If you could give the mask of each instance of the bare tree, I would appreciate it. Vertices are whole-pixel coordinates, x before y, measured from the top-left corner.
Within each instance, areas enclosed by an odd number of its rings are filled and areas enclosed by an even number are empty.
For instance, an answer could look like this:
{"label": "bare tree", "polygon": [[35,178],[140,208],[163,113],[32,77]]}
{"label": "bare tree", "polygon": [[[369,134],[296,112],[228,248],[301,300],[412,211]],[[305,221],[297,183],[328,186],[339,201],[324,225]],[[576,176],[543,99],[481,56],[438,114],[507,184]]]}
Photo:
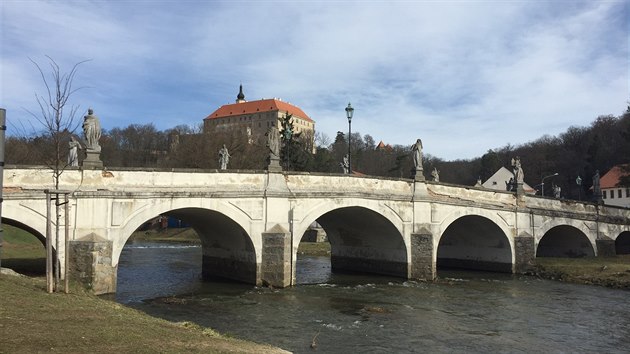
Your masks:
{"label": "bare tree", "polygon": [[[46,89],[45,94],[34,94],[40,109],[39,115],[27,110],[44,129],[44,136],[48,137],[51,144],[46,151],[51,151],[45,155],[45,163],[53,170],[54,191],[46,190],[47,208],[47,222],[46,243],[47,263],[46,267],[47,279],[47,291],[51,292],[58,287],[60,276],[59,250],[60,232],[61,206],[65,204],[65,233],[66,251],[68,242],[68,192],[59,191],[60,177],[70,163],[67,158],[70,137],[78,127],[78,122],[74,121],[79,106],[69,105],[70,98],[78,89],[73,88],[73,83],[78,67],[82,62],[76,63],[68,73],[63,73],[58,65],[51,57],[47,56],[50,68],[49,76],[46,75],[38,63],[29,58],[39,71]],[[53,199],[55,204],[55,240],[57,253],[53,256],[51,238],[51,228],[50,203]],[[65,272],[65,291],[68,292],[68,254],[66,253]],[[64,195],[63,202],[59,196]],[[52,273],[55,269],[54,280]]]}
{"label": "bare tree", "polygon": [[76,121],[76,116],[79,106],[69,105],[69,101],[72,95],[83,87],[73,88],[73,82],[79,66],[88,60],[76,63],[68,73],[63,73],[57,63],[51,57],[47,56],[51,72],[47,75],[37,62],[29,58],[38,70],[41,76],[46,90],[44,94],[34,94],[40,109],[38,114],[27,110],[44,129],[44,135],[48,136],[53,146],[46,149],[45,162],[53,171],[53,178],[55,185],[55,189],[58,189],[60,176],[69,164],[66,157],[68,151],[67,144],[70,135],[74,133],[80,122]]}

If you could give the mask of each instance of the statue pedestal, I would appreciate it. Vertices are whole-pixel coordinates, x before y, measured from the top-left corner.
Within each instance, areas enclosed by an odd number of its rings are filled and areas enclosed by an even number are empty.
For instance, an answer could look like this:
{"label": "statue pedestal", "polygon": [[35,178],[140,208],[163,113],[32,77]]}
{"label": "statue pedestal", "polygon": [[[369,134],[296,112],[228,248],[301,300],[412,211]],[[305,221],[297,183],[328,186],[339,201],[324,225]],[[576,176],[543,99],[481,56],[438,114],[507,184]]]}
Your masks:
{"label": "statue pedestal", "polygon": [[269,163],[267,169],[270,172],[274,172],[279,173],[277,172],[282,172],[282,167],[281,167],[279,158],[275,156],[271,155],[269,161]]}
{"label": "statue pedestal", "polygon": [[86,157],[82,162],[82,167],[85,169],[99,169],[103,167],[103,163],[100,159],[100,151],[88,150],[86,150]]}
{"label": "statue pedestal", "polygon": [[411,172],[412,176],[411,176],[414,181],[425,181],[425,178],[423,173],[423,169],[421,166],[420,168],[412,169]]}

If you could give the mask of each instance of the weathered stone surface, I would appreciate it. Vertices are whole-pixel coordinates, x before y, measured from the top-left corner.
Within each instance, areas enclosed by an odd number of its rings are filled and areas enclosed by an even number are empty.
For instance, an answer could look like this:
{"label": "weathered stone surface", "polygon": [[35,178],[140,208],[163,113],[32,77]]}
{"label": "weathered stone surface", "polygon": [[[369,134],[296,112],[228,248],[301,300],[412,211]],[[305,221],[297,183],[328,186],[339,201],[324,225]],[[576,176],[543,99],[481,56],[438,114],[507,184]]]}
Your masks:
{"label": "weathered stone surface", "polygon": [[69,274],[70,279],[79,283],[96,294],[101,294],[116,292],[116,280],[117,272],[116,268],[112,266],[112,242],[103,240],[98,241],[98,236],[92,235],[84,240],[74,241],[70,241],[69,246],[70,267]]}
{"label": "weathered stone surface", "polygon": [[535,241],[533,237],[525,233],[521,235],[514,238],[514,242],[515,256],[514,273],[518,273],[520,274],[527,273],[533,270],[535,263],[536,252],[535,247]]}
{"label": "weathered stone surface", "polygon": [[257,279],[257,266],[254,262],[249,262],[228,258],[215,257],[206,255],[203,255],[202,260],[202,275],[203,279],[229,279],[253,284],[260,285]]}
{"label": "weathered stone surface", "polygon": [[413,279],[432,280],[436,279],[436,265],[433,258],[434,243],[433,236],[430,231],[423,229],[418,233],[411,234],[411,264],[409,277]]}
{"label": "weathered stone surface", "polygon": [[286,287],[292,285],[291,252],[291,240],[290,233],[285,230],[279,225],[275,225],[271,230],[262,234],[262,258],[261,271],[262,275],[261,279],[263,284],[275,287]]}
{"label": "weathered stone surface", "polygon": [[83,160],[81,165],[83,168],[90,169],[99,169],[103,167],[103,163],[100,159],[100,152],[95,151],[87,150],[85,159]]}
{"label": "weathered stone surface", "polygon": [[596,240],[597,252],[597,256],[600,257],[612,257],[616,255],[616,252],[615,241],[605,236],[601,238]]}

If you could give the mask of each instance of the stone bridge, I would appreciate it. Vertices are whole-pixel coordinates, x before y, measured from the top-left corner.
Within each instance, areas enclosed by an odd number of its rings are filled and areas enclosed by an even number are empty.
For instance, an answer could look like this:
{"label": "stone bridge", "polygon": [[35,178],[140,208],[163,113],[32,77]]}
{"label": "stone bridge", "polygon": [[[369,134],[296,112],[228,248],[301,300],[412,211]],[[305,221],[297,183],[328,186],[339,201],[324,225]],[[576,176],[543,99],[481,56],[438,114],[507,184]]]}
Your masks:
{"label": "stone bridge", "polygon": [[[61,261],[68,255],[70,261],[69,276],[82,282],[98,293],[115,292],[117,268],[121,252],[131,234],[148,221],[160,215],[173,216],[191,225],[200,237],[203,251],[203,277],[222,277],[254,284],[284,287],[295,284],[297,250],[301,239],[311,224],[316,221],[325,229],[331,244],[331,266],[334,271],[352,271],[391,275],[409,279],[435,279],[438,265],[518,273],[526,272],[534,264],[536,256],[581,256],[610,255],[615,253],[615,239],[630,240],[630,210],[574,201],[559,200],[492,190],[425,181],[308,173],[271,173],[264,171],[223,171],[122,169],[94,170],[71,169],[62,173],[59,189],[70,191],[70,248],[65,250],[62,243],[56,251]],[[54,187],[51,170],[43,168],[8,166],[4,172],[3,222],[28,230],[43,241],[46,234],[46,190]]]}

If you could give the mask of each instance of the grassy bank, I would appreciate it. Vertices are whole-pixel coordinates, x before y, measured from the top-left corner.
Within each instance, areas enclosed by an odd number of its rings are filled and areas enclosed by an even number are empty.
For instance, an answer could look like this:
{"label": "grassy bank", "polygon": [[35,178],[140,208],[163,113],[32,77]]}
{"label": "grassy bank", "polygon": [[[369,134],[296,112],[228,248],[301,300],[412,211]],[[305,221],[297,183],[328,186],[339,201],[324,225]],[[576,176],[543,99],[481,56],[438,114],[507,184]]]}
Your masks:
{"label": "grassy bank", "polygon": [[224,337],[209,329],[205,329],[190,323],[174,323],[151,317],[139,311],[76,290],[71,294],[46,294],[44,279],[1,275],[0,280],[0,298],[2,302],[0,309],[0,353],[64,352],[69,353],[109,353],[116,352],[131,353],[178,353],[182,352],[211,353],[287,353],[276,348]]}
{"label": "grassy bank", "polygon": [[1,267],[13,269],[22,274],[33,276],[45,276],[46,256],[45,246],[34,236],[27,232],[9,225],[2,225],[3,230],[3,242]]}
{"label": "grassy bank", "polygon": [[615,257],[597,257],[575,258],[536,258],[536,274],[541,277],[548,279],[581,284],[589,284],[630,290],[630,255],[619,255]]}
{"label": "grassy bank", "polygon": [[[224,337],[209,329],[199,327],[191,323],[173,323],[149,316],[143,313],[116,303],[93,296],[77,288],[70,294],[46,294],[45,281],[42,277],[20,277],[2,274],[0,278],[0,353],[62,352],[73,353],[109,353],[113,352],[164,353],[194,352],[215,353],[283,353],[280,349]],[[4,224],[2,267],[14,269],[20,273],[37,276],[45,273],[45,249],[41,242],[32,235]],[[178,240],[199,241],[193,230],[173,229],[172,232],[138,232],[133,237],[169,241]]]}
{"label": "grassy bank", "polygon": [[311,256],[330,256],[331,251],[331,247],[330,243],[326,242],[300,242],[298,250],[298,254],[310,255]]}
{"label": "grassy bank", "polygon": [[200,243],[199,235],[191,228],[168,228],[170,229],[155,230],[137,231],[133,233],[129,240],[130,242],[137,241],[171,242],[179,242]]}

